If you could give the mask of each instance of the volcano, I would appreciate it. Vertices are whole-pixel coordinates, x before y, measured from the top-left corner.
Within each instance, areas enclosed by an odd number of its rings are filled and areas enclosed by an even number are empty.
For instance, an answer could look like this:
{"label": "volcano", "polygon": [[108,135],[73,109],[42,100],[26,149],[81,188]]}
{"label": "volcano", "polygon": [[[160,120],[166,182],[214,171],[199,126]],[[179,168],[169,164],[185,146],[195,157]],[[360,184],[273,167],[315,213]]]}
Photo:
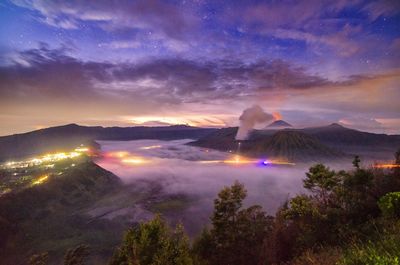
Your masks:
{"label": "volcano", "polygon": [[[393,135],[377,134],[359,131],[344,127],[338,124],[332,124],[327,126],[315,127],[311,127],[299,129],[280,127],[272,127],[271,125],[275,123],[282,124],[287,122],[281,121],[276,121],[263,130],[253,130],[246,141],[241,141],[241,150],[242,154],[250,157],[260,157],[264,156],[276,158],[285,158],[291,161],[302,162],[310,161],[317,162],[348,159],[355,155],[359,155],[365,159],[378,160],[391,159],[393,153],[400,147],[400,135]],[[192,145],[224,151],[233,151],[237,149],[237,142],[235,138],[238,127],[233,128],[223,128],[213,132],[188,144]]]}
{"label": "volcano", "polygon": [[265,128],[270,129],[281,129],[294,127],[292,125],[283,120],[276,120],[270,124]]}

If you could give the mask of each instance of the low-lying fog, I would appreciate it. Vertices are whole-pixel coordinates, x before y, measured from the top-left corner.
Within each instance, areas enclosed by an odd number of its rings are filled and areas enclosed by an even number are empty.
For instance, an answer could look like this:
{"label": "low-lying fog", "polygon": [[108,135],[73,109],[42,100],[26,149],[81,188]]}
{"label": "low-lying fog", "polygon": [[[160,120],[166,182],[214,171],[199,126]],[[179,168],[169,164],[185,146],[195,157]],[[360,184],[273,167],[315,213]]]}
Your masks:
{"label": "low-lying fog", "polygon": [[267,213],[273,215],[277,209],[287,198],[304,191],[302,187],[302,180],[311,164],[305,164],[290,166],[261,166],[256,163],[244,164],[206,163],[201,161],[220,160],[228,159],[231,154],[185,145],[189,140],[168,141],[148,140],[138,140],[136,141],[99,141],[104,156],[95,163],[119,176],[127,184],[140,183],[144,181],[152,183],[156,182],[162,185],[162,192],[166,194],[186,194],[196,199],[188,209],[182,215],[183,222],[191,218],[198,219],[197,225],[203,225],[208,222],[213,206],[213,201],[219,191],[225,186],[229,186],[237,180],[244,184],[249,194],[244,204],[260,204]]}

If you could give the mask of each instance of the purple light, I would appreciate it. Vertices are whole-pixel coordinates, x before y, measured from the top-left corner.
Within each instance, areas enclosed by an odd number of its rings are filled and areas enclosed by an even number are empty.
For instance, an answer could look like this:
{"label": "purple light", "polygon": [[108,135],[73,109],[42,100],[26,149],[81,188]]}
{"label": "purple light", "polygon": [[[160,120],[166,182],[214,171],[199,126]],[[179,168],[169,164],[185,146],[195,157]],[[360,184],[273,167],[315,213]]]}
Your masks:
{"label": "purple light", "polygon": [[263,160],[262,163],[262,165],[267,166],[271,164],[268,160]]}

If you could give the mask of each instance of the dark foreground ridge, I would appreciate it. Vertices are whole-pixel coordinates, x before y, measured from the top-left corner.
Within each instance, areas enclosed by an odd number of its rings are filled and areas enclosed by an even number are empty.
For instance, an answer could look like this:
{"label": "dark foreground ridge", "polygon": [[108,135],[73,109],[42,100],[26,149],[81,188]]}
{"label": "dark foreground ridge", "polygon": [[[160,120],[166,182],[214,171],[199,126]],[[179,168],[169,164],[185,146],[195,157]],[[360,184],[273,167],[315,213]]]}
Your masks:
{"label": "dark foreground ridge", "polygon": [[[0,196],[0,256],[1,264],[25,264],[29,255],[45,248],[54,258],[59,259],[63,254],[66,248],[72,247],[76,244],[83,241],[92,244],[96,250],[98,245],[107,245],[113,242],[113,237],[109,236],[109,243],[100,240],[109,234],[123,228],[114,225],[109,231],[103,229],[110,225],[107,221],[88,223],[89,218],[79,211],[120,188],[122,184],[118,177],[98,166],[89,160],[78,161],[74,167],[69,167],[61,172],[49,174],[47,181],[42,184],[33,186]],[[56,165],[56,170],[66,168],[66,163]],[[3,170],[0,174],[7,174]]]}

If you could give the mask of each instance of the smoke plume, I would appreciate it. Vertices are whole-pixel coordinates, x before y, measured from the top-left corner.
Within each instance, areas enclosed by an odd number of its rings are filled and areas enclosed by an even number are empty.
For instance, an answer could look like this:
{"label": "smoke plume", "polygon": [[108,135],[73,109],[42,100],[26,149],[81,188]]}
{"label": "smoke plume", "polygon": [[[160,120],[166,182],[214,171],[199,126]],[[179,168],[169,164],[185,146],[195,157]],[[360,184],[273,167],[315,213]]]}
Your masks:
{"label": "smoke plume", "polygon": [[236,140],[246,140],[250,131],[252,130],[257,123],[262,123],[270,121],[274,119],[274,118],[271,114],[264,112],[264,111],[260,106],[256,105],[255,105],[250,108],[245,109],[242,114],[239,118],[240,122],[240,126],[236,136]]}
{"label": "smoke plume", "polygon": [[275,121],[278,120],[282,120],[282,115],[278,112],[273,112],[272,115]]}

